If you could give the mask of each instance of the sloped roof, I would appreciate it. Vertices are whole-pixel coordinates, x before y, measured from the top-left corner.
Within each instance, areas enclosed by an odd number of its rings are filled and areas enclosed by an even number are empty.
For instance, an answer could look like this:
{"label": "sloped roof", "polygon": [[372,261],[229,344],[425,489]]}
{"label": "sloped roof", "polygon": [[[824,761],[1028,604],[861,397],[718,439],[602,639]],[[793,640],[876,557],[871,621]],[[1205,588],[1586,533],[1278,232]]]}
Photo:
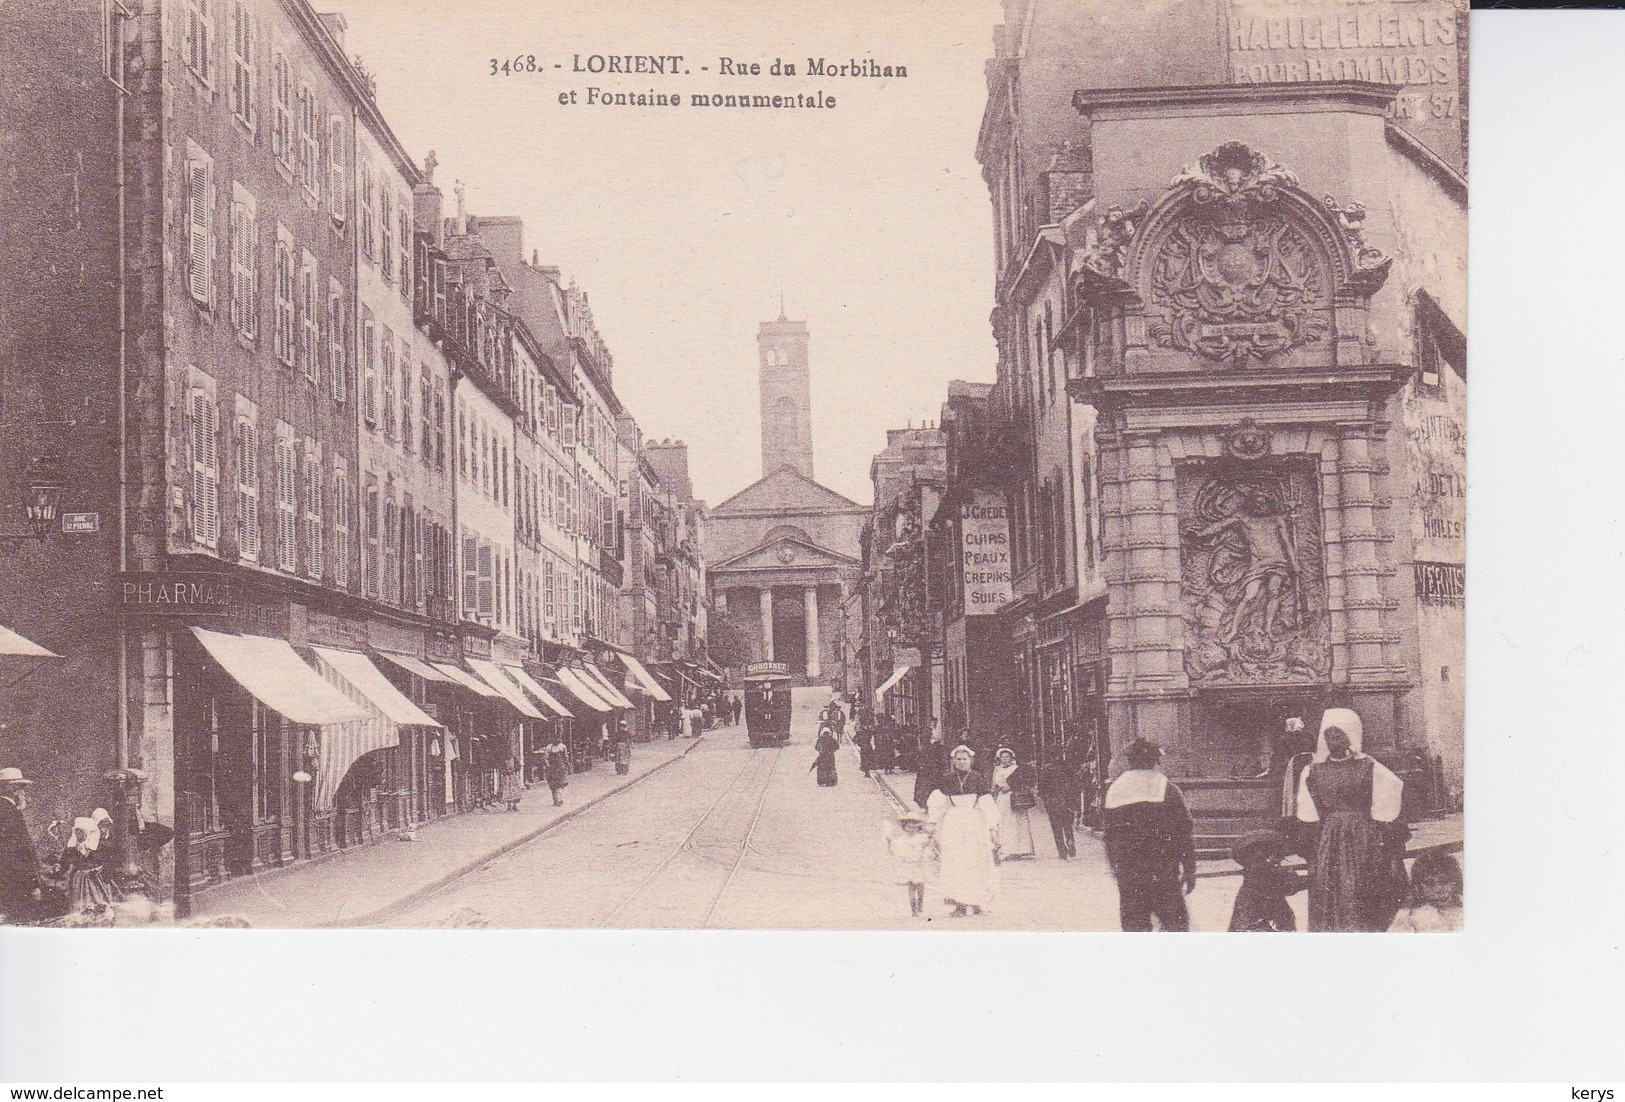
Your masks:
{"label": "sloped roof", "polygon": [[711,509],[711,515],[793,512],[838,512],[863,511],[866,507],[822,485],[791,467],[784,465]]}

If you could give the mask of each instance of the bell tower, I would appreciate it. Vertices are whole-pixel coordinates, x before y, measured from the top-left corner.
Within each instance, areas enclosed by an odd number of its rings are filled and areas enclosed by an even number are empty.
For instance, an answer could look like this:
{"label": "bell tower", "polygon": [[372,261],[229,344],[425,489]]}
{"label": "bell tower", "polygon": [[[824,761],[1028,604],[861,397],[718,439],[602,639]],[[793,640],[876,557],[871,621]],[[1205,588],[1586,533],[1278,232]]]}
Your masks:
{"label": "bell tower", "polygon": [[808,358],[808,330],[805,322],[787,320],[781,305],[781,312],[777,320],[760,323],[758,331],[762,446],[762,477],[766,478],[781,467],[788,466],[810,479],[814,477]]}

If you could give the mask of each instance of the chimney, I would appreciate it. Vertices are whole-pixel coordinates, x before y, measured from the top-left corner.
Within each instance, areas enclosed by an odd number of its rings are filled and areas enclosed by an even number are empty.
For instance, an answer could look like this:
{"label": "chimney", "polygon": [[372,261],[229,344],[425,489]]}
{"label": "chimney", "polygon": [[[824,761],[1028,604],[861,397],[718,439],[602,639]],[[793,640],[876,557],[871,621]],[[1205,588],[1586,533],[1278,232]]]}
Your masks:
{"label": "chimney", "polygon": [[344,46],[344,34],[347,29],[347,21],[342,13],[318,13],[317,16],[342,51]]}

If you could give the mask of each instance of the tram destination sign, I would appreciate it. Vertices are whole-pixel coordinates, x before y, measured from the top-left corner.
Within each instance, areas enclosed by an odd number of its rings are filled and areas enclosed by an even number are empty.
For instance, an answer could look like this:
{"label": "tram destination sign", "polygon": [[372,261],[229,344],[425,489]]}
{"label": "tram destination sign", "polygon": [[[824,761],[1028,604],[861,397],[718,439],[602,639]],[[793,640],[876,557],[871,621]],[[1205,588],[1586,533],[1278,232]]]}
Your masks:
{"label": "tram destination sign", "polygon": [[205,572],[151,572],[123,574],[119,582],[120,604],[125,613],[144,615],[208,616],[229,617],[233,607],[233,584],[216,574]]}

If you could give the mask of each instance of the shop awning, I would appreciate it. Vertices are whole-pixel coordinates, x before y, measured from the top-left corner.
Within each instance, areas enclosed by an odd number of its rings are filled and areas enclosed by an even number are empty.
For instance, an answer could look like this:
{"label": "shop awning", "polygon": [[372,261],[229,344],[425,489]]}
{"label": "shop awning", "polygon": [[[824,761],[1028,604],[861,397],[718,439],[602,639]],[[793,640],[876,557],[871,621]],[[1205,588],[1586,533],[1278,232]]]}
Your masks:
{"label": "shop awning", "polygon": [[644,692],[658,702],[668,702],[672,699],[665,689],[661,686],[639,660],[628,654],[620,655],[635,683],[640,686]]}
{"label": "shop awning", "polygon": [[556,672],[560,682],[566,689],[590,709],[600,712],[609,712],[613,707],[597,694],[577,671],[565,666],[559,666]]}
{"label": "shop awning", "polygon": [[390,682],[366,655],[357,652],[317,646],[311,649],[386,717],[396,724],[441,727],[440,723],[423,711]]}
{"label": "shop awning", "polygon": [[32,657],[39,658],[61,658],[61,656],[29,640],[0,624],[0,656]]}
{"label": "shop awning", "polygon": [[492,662],[479,659],[469,658],[466,660],[473,671],[484,681],[497,691],[523,715],[529,718],[540,719],[546,718],[525,695],[523,691],[499,668]]}
{"label": "shop awning", "polygon": [[596,692],[603,698],[616,707],[629,709],[635,706],[593,663],[583,663],[582,671]]}
{"label": "shop awning", "polygon": [[503,699],[501,693],[480,679],[456,666],[439,662],[430,664],[456,684],[481,697],[491,699]]}
{"label": "shop awning", "polygon": [[574,718],[572,713],[553,695],[520,666],[505,665],[504,670],[512,679],[560,718]]}
{"label": "shop awning", "polygon": [[415,657],[387,651],[378,651],[379,656],[412,674],[432,682],[450,684],[455,683],[451,678],[442,673],[426,662]]}
{"label": "shop awning", "polygon": [[876,698],[877,704],[882,701],[886,693],[900,682],[914,667],[905,665],[895,669],[885,682],[876,689]]}
{"label": "shop awning", "polygon": [[369,719],[372,715],[322,678],[312,667],[302,660],[287,641],[270,637],[226,634],[193,627],[194,635],[219,665],[246,690],[262,703],[294,723],[321,726]]}

